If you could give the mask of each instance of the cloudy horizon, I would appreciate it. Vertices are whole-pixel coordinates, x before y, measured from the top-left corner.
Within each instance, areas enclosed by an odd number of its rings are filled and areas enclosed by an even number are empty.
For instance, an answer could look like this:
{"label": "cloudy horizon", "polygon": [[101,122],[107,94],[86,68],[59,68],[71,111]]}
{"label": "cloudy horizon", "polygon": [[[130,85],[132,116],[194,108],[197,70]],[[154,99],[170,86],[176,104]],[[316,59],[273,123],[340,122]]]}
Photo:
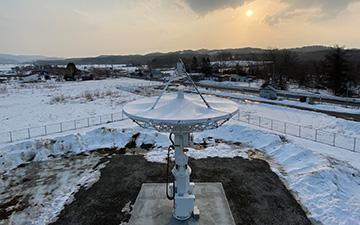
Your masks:
{"label": "cloudy horizon", "polygon": [[144,54],[152,52],[166,52],[189,49],[216,49],[249,47],[270,48],[282,48],[299,47],[307,45],[322,45],[331,46],[337,44],[352,48],[360,48],[360,32],[356,28],[356,24],[360,24],[360,0],[346,0],[342,1],[332,0],[227,0],[116,0],[55,0],[51,1],[43,0],[1,0],[0,5],[0,53],[15,54],[35,54],[58,57],[73,57],[121,54]]}

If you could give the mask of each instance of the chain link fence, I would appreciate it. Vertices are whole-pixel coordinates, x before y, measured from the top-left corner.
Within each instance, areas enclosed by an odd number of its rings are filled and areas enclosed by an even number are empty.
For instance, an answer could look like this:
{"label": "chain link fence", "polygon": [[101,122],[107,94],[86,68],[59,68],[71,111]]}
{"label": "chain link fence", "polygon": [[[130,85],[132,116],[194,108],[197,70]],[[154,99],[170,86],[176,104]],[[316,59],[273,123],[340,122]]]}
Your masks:
{"label": "chain link fence", "polygon": [[320,129],[315,129],[309,126],[303,126],[296,124],[286,122],[249,114],[242,114],[239,112],[237,116],[234,117],[236,120],[267,129],[279,132],[284,134],[293,136],[336,147],[355,152],[360,153],[360,139],[353,137],[330,132],[324,131]]}
{"label": "chain link fence", "polygon": [[126,119],[125,115],[121,112],[119,113],[115,113],[85,118],[68,121],[61,122],[52,124],[48,124],[43,126],[33,127],[22,129],[5,132],[0,132],[0,143],[8,143],[39,137],[74,130],[100,125],[121,121]]}

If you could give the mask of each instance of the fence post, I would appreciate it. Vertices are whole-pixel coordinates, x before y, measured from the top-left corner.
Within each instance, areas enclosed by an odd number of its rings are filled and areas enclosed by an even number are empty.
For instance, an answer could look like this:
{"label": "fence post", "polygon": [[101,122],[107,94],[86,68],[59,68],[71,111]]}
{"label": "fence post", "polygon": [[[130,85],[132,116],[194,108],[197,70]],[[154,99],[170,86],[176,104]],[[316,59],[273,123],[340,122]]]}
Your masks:
{"label": "fence post", "polygon": [[319,130],[315,129],[315,141],[317,142],[318,131]]}
{"label": "fence post", "polygon": [[45,124],[44,127],[45,135],[47,135],[47,128]]}
{"label": "fence post", "polygon": [[271,130],[273,130],[273,120],[271,118]]}
{"label": "fence post", "polygon": [[74,120],[74,129],[77,129],[76,124],[76,120]]}
{"label": "fence post", "polygon": [[261,127],[261,117],[259,115],[259,127]]}
{"label": "fence post", "polygon": [[238,111],[238,121],[240,121],[240,111]]}
{"label": "fence post", "polygon": [[13,142],[13,136],[11,131],[9,131],[9,134],[10,142]]}
{"label": "fence post", "polygon": [[286,135],[286,126],[287,128],[286,124],[288,123],[284,122],[284,132]]}
{"label": "fence post", "polygon": [[62,122],[60,122],[60,132],[63,132],[63,129]]}
{"label": "fence post", "polygon": [[87,126],[90,127],[90,120],[91,119],[87,118]]}
{"label": "fence post", "polygon": [[336,146],[336,135],[337,134],[333,133],[333,146]]}
{"label": "fence post", "polygon": [[248,114],[248,124],[250,124],[250,114]]}
{"label": "fence post", "polygon": [[122,115],[121,120],[125,119],[124,118],[124,111],[122,109]]}
{"label": "fence post", "polygon": [[111,113],[111,121],[114,122],[113,117],[113,113]]}
{"label": "fence post", "polygon": [[99,118],[100,116],[100,124],[102,124],[102,116],[100,114]]}
{"label": "fence post", "polygon": [[356,152],[356,138],[354,136],[354,152]]}
{"label": "fence post", "polygon": [[301,133],[302,129],[301,131],[301,126],[299,124],[299,137],[301,137]]}
{"label": "fence post", "polygon": [[28,130],[28,139],[32,138],[31,137],[30,132],[30,128],[26,129]]}

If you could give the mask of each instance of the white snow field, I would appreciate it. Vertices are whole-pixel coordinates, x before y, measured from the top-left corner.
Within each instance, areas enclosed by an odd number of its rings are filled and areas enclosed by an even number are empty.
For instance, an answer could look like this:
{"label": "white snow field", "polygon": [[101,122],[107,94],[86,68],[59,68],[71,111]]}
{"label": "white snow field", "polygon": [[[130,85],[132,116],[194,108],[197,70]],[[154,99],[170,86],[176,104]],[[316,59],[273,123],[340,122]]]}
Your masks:
{"label": "white snow field", "polygon": [[122,111],[122,106],[125,102],[136,99],[138,96],[121,90],[121,87],[142,86],[157,84],[157,82],[125,78],[115,79],[93,81],[71,82],[42,83],[26,84],[13,83],[12,85],[0,84],[7,87],[7,91],[0,94],[0,126],[3,131],[7,131],[39,126],[51,123],[54,123],[88,117],[113,113]]}
{"label": "white snow field", "polygon": [[241,115],[245,115],[249,114],[251,115],[265,117],[271,119],[289,123],[297,124],[306,127],[314,129],[319,129],[325,131],[343,135],[347,135],[355,137],[360,137],[360,123],[339,118],[321,113],[308,111],[280,106],[273,105],[267,104],[260,104],[243,102],[239,101],[239,106]]}
{"label": "white snow field", "polygon": [[[135,133],[141,132],[135,144],[154,144],[155,148],[144,155],[148,161],[165,162],[169,142],[167,134],[140,128],[129,120],[123,121],[92,128],[88,128],[44,137],[39,139],[0,145],[0,174],[1,178],[0,195],[1,202],[9,199],[8,187],[13,193],[29,197],[28,205],[21,211],[17,211],[7,220],[1,224],[28,225],[28,219],[34,218],[34,224],[47,224],[56,219],[64,205],[72,201],[75,193],[82,187],[90,187],[100,176],[99,169],[103,164],[95,168],[100,159],[92,153],[90,158],[85,157],[89,151],[101,148],[124,147]],[[307,212],[309,217],[320,224],[333,225],[351,225],[360,224],[360,154],[294,137],[285,137],[273,132],[237,121],[231,120],[220,128],[195,134],[195,142],[200,143],[206,140],[209,144],[205,149],[190,148],[187,154],[194,158],[241,156],[250,160],[255,157],[252,152],[260,152],[283,181]],[[0,127],[9,130],[84,117],[121,111],[123,103],[140,97],[125,91],[118,86],[143,85],[143,80],[123,79],[83,82],[56,83],[54,87],[9,87],[7,93],[0,95]],[[360,123],[348,121],[323,114],[264,104],[239,103],[240,112],[300,124],[333,132],[360,137]],[[17,182],[26,172],[20,164],[39,163],[38,168],[43,169],[44,173],[39,172],[38,176],[45,182],[28,186],[28,182]],[[67,97],[59,103],[51,103],[52,98],[62,94]],[[66,160],[74,155],[80,158],[72,163]],[[82,94],[86,91],[100,93],[90,94],[93,99]],[[214,143],[213,139],[225,140],[221,143]],[[108,90],[113,94],[100,94]],[[230,143],[242,143],[240,147]],[[54,170],[49,169],[53,164]],[[35,217],[26,217],[31,214]]]}

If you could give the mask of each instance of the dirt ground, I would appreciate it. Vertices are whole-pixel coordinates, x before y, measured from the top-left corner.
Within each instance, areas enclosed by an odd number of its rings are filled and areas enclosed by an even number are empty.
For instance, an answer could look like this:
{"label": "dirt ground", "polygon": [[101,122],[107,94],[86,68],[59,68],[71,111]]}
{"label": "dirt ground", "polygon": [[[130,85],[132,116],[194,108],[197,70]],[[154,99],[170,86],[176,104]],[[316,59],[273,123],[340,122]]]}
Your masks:
{"label": "dirt ground", "polygon": [[[241,158],[228,159],[210,158],[198,160],[190,159],[190,165],[193,169],[192,182],[222,182],[236,224],[282,225],[311,224],[305,213],[280,180],[265,161],[259,160],[249,160]],[[116,155],[109,159],[109,162],[106,167],[101,170],[101,179],[89,189],[79,191],[75,196],[75,200],[63,210],[54,225],[67,225],[71,224],[82,225],[118,225],[129,219],[130,215],[122,210],[129,201],[133,204],[141,187],[142,183],[165,182],[166,165],[148,162],[141,156]]]}

